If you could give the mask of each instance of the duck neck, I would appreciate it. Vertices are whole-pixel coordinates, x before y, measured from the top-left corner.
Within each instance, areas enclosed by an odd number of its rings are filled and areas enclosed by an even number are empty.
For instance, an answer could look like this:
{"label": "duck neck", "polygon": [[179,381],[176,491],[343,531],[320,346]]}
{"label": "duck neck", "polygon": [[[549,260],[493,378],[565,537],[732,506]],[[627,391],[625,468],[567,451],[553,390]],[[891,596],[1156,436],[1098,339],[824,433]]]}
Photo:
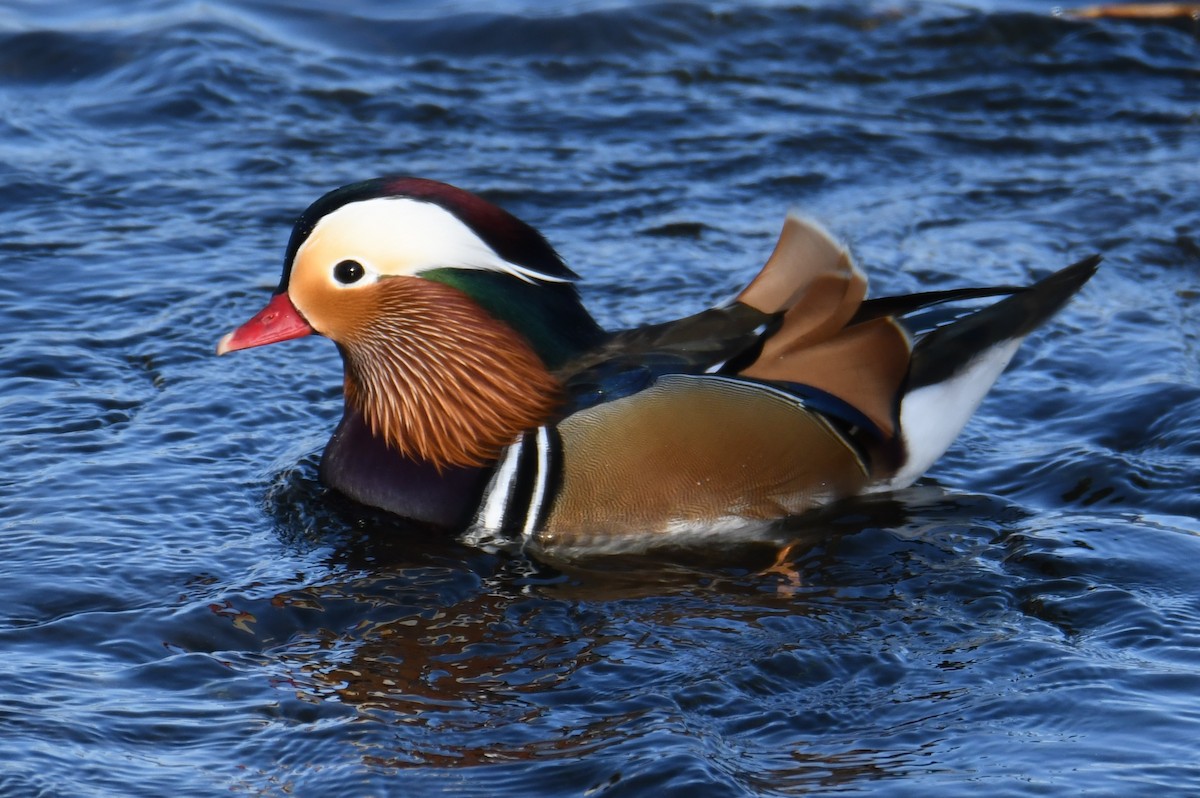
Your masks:
{"label": "duck neck", "polygon": [[549,369],[556,369],[581,352],[597,345],[604,339],[605,333],[583,306],[574,283],[527,282],[502,273],[456,268],[439,268],[422,273],[423,279],[453,287],[468,295],[492,317],[503,322],[517,332],[536,352]]}
{"label": "duck neck", "polygon": [[561,387],[527,339],[456,288],[437,282],[413,278],[389,280],[382,288],[373,324],[364,334],[341,344],[345,370],[345,396],[348,416],[357,414],[373,436],[406,460],[427,464],[437,471],[485,466],[496,458],[501,449],[516,440],[522,432],[550,420],[560,404]]}

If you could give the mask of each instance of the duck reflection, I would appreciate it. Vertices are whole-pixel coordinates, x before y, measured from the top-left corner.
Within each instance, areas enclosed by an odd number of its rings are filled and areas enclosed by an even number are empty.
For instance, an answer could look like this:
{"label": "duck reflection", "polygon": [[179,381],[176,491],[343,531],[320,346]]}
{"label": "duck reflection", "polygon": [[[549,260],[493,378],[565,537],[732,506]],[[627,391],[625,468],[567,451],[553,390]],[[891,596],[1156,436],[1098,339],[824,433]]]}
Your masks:
{"label": "duck reflection", "polygon": [[[896,659],[838,655],[860,636],[877,634],[879,611],[909,614],[908,599],[889,588],[914,577],[912,553],[933,545],[909,519],[907,505],[889,501],[857,503],[778,526],[775,539],[732,549],[559,561],[461,546],[340,504],[317,486],[314,474],[303,469],[280,480],[269,497],[282,540],[303,550],[320,551],[327,576],[302,588],[278,593],[270,610],[293,618],[278,625],[293,630],[279,646],[264,652],[287,686],[306,702],[354,706],[361,759],[374,767],[396,768],[575,760],[613,745],[644,757],[662,736],[701,734],[733,748],[750,744],[758,732],[781,743],[767,769],[783,781],[835,783],[873,774],[896,776],[909,766],[909,757],[820,743],[841,708],[821,705],[842,684],[865,684],[856,714],[893,699]],[[885,550],[861,554],[864,528]],[[756,760],[768,755],[753,746],[743,753]]]}

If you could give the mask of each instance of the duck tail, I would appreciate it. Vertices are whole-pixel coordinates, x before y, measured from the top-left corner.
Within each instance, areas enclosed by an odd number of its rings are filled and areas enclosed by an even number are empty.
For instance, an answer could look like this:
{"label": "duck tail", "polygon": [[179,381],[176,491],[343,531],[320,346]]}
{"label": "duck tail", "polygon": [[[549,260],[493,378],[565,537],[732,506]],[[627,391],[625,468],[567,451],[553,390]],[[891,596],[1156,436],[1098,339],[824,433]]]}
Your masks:
{"label": "duck tail", "polygon": [[946,451],[1014,356],[1024,338],[1063,307],[1094,274],[1102,257],[1093,254],[979,311],[932,331],[916,342],[900,405],[900,428],[907,455],[904,465],[885,487],[902,488],[912,483]]}

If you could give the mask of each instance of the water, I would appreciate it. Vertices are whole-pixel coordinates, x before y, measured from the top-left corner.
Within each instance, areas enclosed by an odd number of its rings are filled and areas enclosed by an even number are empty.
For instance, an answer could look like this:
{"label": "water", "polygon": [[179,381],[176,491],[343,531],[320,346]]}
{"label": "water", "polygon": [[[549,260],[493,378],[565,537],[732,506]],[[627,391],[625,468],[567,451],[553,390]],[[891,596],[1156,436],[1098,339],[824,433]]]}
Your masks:
{"label": "water", "polygon": [[[1195,794],[1200,791],[1200,493],[1200,269],[1200,76],[1195,22],[1078,21],[1054,16],[1048,3],[575,3],[547,12],[528,0],[444,5],[262,0],[104,4],[10,0],[0,11],[0,436],[5,454],[0,480],[0,794],[10,796],[314,795],[642,796]],[[1033,336],[958,443],[916,490],[780,526],[778,541],[796,543],[776,570],[771,546],[574,563],[536,562],[420,537],[341,504],[316,484],[314,458],[340,413],[340,366],[331,343],[313,338],[216,360],[215,339],[258,308],[275,282],[291,219],[327,188],[388,171],[427,175],[483,192],[541,228],[581,274],[586,301],[609,327],[681,316],[731,294],[755,272],[789,206],[804,209],[849,241],[880,293],[1025,279],[1097,250],[1107,257],[1100,274],[1053,324]]]}

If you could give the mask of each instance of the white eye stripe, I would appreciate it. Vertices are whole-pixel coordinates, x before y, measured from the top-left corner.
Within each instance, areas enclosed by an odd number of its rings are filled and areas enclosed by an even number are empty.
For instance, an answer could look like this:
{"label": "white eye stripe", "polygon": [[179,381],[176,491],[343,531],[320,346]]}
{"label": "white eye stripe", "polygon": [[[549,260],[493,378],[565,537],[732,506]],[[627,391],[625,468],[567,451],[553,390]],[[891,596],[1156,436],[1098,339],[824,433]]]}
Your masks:
{"label": "white eye stripe", "polygon": [[[527,282],[571,282],[570,278],[549,274],[505,260],[454,214],[437,204],[401,197],[382,197],[346,204],[320,219],[297,252],[295,260],[299,262],[311,255],[330,260],[330,272],[342,260],[355,260],[377,276],[413,276],[438,268],[459,268],[502,272]],[[365,277],[355,283],[338,285],[344,287],[364,284]]]}

